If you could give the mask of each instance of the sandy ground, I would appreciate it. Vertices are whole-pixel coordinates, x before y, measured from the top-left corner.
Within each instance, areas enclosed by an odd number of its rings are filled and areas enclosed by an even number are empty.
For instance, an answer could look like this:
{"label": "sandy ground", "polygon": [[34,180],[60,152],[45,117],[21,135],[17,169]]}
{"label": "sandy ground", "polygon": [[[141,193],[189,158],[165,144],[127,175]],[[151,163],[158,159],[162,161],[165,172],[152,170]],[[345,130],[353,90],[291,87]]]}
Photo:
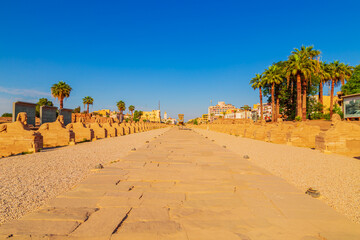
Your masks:
{"label": "sandy ground", "polygon": [[333,154],[324,154],[316,150],[271,143],[245,138],[238,137],[222,133],[194,128],[195,131],[212,140],[219,145],[223,145],[234,152],[242,156],[247,154],[250,158],[250,161],[278,176],[286,180],[304,192],[311,187],[320,191],[322,200],[342,214],[344,214],[354,222],[360,223],[360,160],[344,156]]}
{"label": "sandy ground", "polygon": [[0,239],[35,239],[92,239],[121,240],[125,239],[138,240],[217,240],[221,239],[232,240],[267,240],[271,239],[282,240],[337,240],[341,239],[352,240],[360,240],[360,227],[321,201],[306,194],[284,180],[230,150],[207,139],[192,131],[172,128],[149,143],[130,153],[117,162],[106,164],[104,169],[94,171],[83,181],[67,192],[56,197],[37,210],[17,220],[11,221],[0,226]]}
{"label": "sandy ground", "polygon": [[0,159],[0,224],[10,220],[19,218],[26,213],[35,209],[43,204],[47,201],[68,190],[73,186],[83,180],[97,164],[102,163],[102,164],[117,160],[127,155],[132,148],[137,148],[145,144],[146,141],[165,132],[168,128],[156,130],[113,138],[102,139],[94,142],[85,143],[61,148],[48,149],[43,152],[32,154],[9,157]]}

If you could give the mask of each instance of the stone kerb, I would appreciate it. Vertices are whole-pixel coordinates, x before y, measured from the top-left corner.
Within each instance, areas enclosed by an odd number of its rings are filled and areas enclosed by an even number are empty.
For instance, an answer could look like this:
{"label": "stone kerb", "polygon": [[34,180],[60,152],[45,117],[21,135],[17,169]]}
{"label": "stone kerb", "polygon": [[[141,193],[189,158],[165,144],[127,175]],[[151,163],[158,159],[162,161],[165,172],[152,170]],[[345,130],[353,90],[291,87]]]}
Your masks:
{"label": "stone kerb", "polygon": [[50,122],[55,122],[57,119],[56,112],[57,114],[57,107],[51,106],[41,106],[40,109],[40,124],[42,124]]}
{"label": "stone kerb", "polygon": [[19,113],[21,112],[25,112],[27,116],[27,124],[34,126],[36,125],[36,104],[26,102],[16,101],[18,102],[13,102],[13,117],[12,121],[15,122]]}
{"label": "stone kerb", "polygon": [[64,108],[59,110],[59,115],[65,116],[64,117],[64,122],[65,126],[71,123],[72,123],[72,115],[73,109],[66,109]]}
{"label": "stone kerb", "polygon": [[41,134],[37,132],[32,131],[27,125],[27,113],[23,112],[18,113],[18,114],[15,122],[11,123],[0,124],[0,157],[3,157],[24,152],[38,152],[41,147],[42,149],[43,142],[43,138]]}

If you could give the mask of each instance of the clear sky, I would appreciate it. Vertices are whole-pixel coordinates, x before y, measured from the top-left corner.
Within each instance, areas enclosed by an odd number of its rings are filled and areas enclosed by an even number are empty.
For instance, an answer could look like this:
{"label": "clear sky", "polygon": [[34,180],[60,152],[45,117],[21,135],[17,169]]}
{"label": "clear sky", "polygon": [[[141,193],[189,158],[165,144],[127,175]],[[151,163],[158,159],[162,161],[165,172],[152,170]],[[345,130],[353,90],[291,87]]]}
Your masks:
{"label": "clear sky", "polygon": [[162,113],[166,110],[171,117],[177,117],[177,113],[184,113],[187,120],[206,112],[210,102],[224,101],[239,107],[245,104],[251,105],[258,102],[258,92],[250,89],[249,80],[257,73],[261,73],[266,67],[279,60],[285,60],[295,46],[312,45],[323,52],[322,59],[328,61],[339,60],[352,65],[360,64],[360,19],[359,15],[360,1],[331,1],[300,1],[252,1],[170,0],[158,1],[154,0],[102,1],[18,1],[0,1],[0,113],[12,111],[11,102],[18,100],[36,102],[41,97],[46,97],[55,101],[50,94],[50,88],[52,84],[62,80],[71,85],[73,89],[70,98],[65,101],[65,108],[74,108],[81,105],[83,96],[91,96],[95,99],[93,110],[105,108],[115,109],[117,101],[122,100],[141,110],[157,109],[160,99]]}

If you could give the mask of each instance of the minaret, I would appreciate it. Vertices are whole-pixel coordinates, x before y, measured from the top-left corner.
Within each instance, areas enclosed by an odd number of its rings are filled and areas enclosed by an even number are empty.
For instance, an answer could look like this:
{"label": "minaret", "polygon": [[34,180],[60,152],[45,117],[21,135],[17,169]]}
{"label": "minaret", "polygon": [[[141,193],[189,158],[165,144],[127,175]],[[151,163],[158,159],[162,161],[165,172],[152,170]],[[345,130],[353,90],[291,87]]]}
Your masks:
{"label": "minaret", "polygon": [[167,117],[167,112],[164,112],[164,118],[166,121]]}

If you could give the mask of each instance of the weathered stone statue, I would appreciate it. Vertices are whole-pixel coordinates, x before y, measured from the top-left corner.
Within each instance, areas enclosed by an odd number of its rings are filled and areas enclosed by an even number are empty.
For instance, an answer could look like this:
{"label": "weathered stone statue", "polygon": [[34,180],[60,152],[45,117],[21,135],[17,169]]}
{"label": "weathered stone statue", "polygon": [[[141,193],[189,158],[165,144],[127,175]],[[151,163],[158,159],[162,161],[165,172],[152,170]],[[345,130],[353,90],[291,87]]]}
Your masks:
{"label": "weathered stone statue", "polygon": [[97,117],[95,123],[91,123],[89,126],[94,132],[95,137],[98,138],[106,138],[108,134],[107,129],[103,128],[101,124],[100,123],[100,119],[98,118]]}
{"label": "weathered stone statue", "polygon": [[82,118],[78,118],[80,119],[75,123],[71,123],[66,126],[67,129],[72,130],[75,134],[75,140],[76,142],[91,141],[94,137],[94,131],[91,129],[86,127],[84,123],[86,121]]}
{"label": "weathered stone statue", "polygon": [[46,147],[50,147],[63,146],[67,145],[71,142],[75,142],[75,133],[71,130],[65,128],[64,123],[64,119],[62,115],[59,115],[56,120],[55,122],[49,123],[45,123],[41,125],[38,131],[42,134],[43,138],[43,146]]}
{"label": "weathered stone statue", "polygon": [[107,137],[115,137],[119,134],[117,134],[117,130],[113,124],[113,122],[112,118],[108,118],[106,124],[105,122],[102,126],[105,130],[106,128],[107,133]]}
{"label": "weathered stone statue", "polygon": [[0,124],[0,157],[2,157],[25,152],[38,152],[42,148],[43,144],[43,138],[41,134],[37,132],[31,130],[27,125],[27,114],[24,112],[20,112],[17,116],[16,122],[10,123]]}

